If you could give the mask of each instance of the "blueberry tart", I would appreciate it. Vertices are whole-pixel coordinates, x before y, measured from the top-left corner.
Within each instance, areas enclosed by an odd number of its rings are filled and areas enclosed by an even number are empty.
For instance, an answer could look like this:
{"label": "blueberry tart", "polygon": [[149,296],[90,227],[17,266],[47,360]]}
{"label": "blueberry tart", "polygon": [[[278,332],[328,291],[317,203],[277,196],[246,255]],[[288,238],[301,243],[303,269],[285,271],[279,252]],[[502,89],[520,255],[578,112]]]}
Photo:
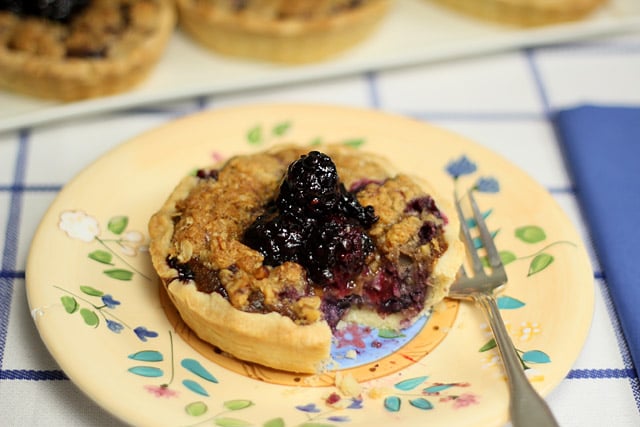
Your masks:
{"label": "blueberry tart", "polygon": [[445,297],[462,261],[463,251],[458,238],[458,223],[446,204],[425,184],[403,174],[391,174],[382,159],[355,149],[329,145],[316,152],[290,145],[259,153],[233,157],[225,163],[184,178],[149,223],[152,262],[172,302],[186,324],[203,340],[240,359],[287,371],[306,373],[320,372],[330,359],[332,332],[350,322],[381,328],[404,329]]}
{"label": "blueberry tart", "polygon": [[0,0],[0,88],[6,89],[36,97],[69,101],[108,95],[126,91],[145,79],[163,53],[175,26],[176,14],[172,0],[58,0],[40,1]]}
{"label": "blueberry tart", "polygon": [[218,53],[254,59],[286,63],[305,63],[323,60],[338,54],[365,40],[374,30],[386,15],[393,0],[177,0],[180,27],[196,41]]}

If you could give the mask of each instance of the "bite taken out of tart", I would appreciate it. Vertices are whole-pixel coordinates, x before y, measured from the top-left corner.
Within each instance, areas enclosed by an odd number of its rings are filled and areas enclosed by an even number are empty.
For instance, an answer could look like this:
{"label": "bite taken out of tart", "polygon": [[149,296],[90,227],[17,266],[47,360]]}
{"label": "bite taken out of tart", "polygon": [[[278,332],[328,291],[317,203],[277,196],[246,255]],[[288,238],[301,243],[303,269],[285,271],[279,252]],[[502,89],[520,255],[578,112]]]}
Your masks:
{"label": "bite taken out of tart", "polygon": [[176,17],[175,7],[171,0],[89,0],[34,2],[7,0],[0,0],[0,88],[35,97],[71,101],[109,95],[126,91],[143,81],[153,69],[164,52],[167,43],[175,27]]}
{"label": "bite taken out of tart", "polygon": [[443,300],[461,265],[464,251],[458,238],[459,224],[447,203],[426,183],[401,173],[394,173],[381,157],[341,145],[327,145],[313,149],[294,146],[281,146],[257,154],[240,155],[184,178],[149,223],[151,259],[163,285],[183,320],[202,340],[239,359],[290,372],[317,373],[329,366],[332,333],[351,322],[379,328],[402,330]]}

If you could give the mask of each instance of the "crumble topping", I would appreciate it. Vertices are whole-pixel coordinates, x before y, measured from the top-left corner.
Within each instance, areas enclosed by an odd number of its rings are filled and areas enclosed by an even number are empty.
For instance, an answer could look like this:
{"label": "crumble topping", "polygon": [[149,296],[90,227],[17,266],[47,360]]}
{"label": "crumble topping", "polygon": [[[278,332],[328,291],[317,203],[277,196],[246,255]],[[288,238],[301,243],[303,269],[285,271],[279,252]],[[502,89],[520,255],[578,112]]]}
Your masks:
{"label": "crumble topping", "polygon": [[49,9],[39,10],[31,8],[17,10],[4,6],[0,8],[0,44],[4,44],[9,51],[36,55],[53,59],[68,58],[101,58],[122,56],[140,44],[146,35],[153,31],[157,24],[159,6],[156,0],[94,0],[88,3],[83,1],[77,8],[65,9],[66,13]]}
{"label": "crumble topping", "polygon": [[351,307],[369,307],[382,316],[402,312],[408,319],[421,312],[429,293],[429,280],[434,264],[448,247],[442,231],[447,219],[417,183],[405,175],[390,176],[374,161],[338,151],[329,155],[292,148],[232,158],[220,169],[201,170],[193,178],[193,185],[186,197],[176,203],[173,234],[166,262],[176,272],[173,281],[194,281],[198,290],[206,293],[217,292],[237,309],[254,313],[277,312],[303,325],[324,319],[333,328]]}

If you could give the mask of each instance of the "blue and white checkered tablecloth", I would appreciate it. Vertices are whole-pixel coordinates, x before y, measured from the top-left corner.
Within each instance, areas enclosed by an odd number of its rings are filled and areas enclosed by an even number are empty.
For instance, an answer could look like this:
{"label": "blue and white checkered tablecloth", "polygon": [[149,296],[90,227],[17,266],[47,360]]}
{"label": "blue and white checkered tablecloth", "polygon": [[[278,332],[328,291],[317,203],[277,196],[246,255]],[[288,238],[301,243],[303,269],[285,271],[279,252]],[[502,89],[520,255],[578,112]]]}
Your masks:
{"label": "blue and white checkered tablecloth", "polygon": [[[90,116],[0,133],[0,248],[2,256],[0,275],[0,426],[69,426],[76,425],[113,426],[121,423],[95,404],[70,382],[47,351],[39,337],[28,309],[25,291],[25,264],[31,240],[45,211],[65,183],[108,150],[146,130],[197,111],[258,102],[289,102],[324,103],[374,108],[423,120],[467,136],[510,160],[544,186],[567,212],[586,242],[590,242],[589,231],[582,218],[572,181],[565,167],[551,118],[555,111],[583,103],[625,104],[640,105],[640,33],[497,53],[463,59],[370,72],[286,86],[189,99],[154,106]],[[547,398],[562,426],[640,426],[640,385],[608,291],[605,272],[600,269],[594,250],[589,251],[595,271],[596,303],[592,328],[581,355],[566,378]]]}

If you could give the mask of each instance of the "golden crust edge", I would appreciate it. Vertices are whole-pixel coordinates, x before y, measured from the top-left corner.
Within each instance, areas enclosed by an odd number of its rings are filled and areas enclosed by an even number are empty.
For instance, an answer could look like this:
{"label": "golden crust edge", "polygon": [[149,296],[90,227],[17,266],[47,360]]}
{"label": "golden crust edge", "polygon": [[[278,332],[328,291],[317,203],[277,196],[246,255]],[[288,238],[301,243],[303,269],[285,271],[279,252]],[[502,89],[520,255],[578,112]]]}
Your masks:
{"label": "golden crust edge", "polygon": [[[236,309],[218,293],[207,294],[197,291],[193,283],[186,284],[174,280],[168,287],[169,295],[184,321],[202,339],[239,359],[283,370],[302,373],[318,373],[330,362],[331,331],[326,321],[318,322],[307,325],[297,325],[289,318],[274,312],[265,314],[249,313]],[[260,329],[253,328],[258,322]]]}
{"label": "golden crust edge", "polygon": [[584,18],[610,0],[595,0],[547,1],[538,2],[530,0],[428,0],[473,17],[504,24],[525,27],[541,26],[579,20]]}

